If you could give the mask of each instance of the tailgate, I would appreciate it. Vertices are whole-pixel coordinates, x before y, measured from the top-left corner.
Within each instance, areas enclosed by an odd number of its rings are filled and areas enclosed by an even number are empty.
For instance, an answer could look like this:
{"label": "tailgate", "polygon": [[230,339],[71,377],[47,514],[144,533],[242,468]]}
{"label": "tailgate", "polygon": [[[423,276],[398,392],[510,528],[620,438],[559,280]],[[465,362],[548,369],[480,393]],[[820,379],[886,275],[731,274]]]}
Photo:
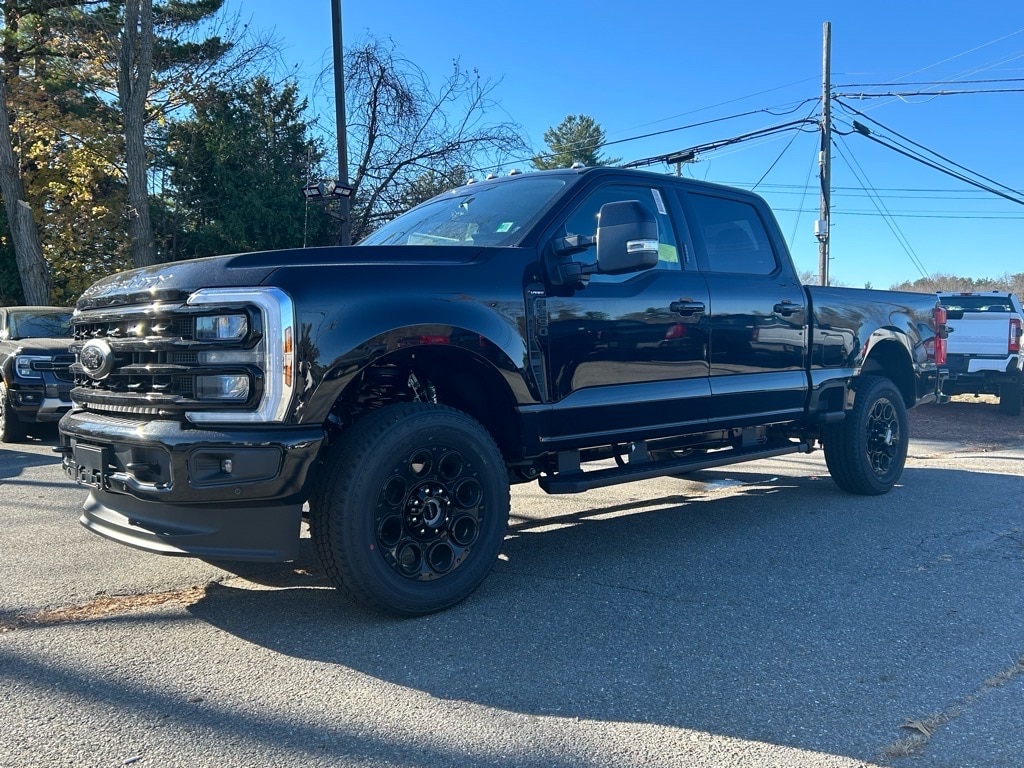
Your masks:
{"label": "tailgate", "polygon": [[977,312],[965,311],[963,318],[947,320],[947,325],[951,330],[948,339],[948,354],[954,354],[1005,357],[1008,353],[1010,326],[1010,312]]}

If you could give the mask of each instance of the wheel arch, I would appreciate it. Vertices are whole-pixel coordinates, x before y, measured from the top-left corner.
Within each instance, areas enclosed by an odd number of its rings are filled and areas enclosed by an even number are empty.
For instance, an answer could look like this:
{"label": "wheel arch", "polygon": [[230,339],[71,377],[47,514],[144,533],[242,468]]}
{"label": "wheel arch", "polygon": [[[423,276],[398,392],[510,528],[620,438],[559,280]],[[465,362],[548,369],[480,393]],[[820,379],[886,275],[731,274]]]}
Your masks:
{"label": "wheel arch", "polygon": [[861,366],[860,375],[865,376],[879,375],[888,378],[895,384],[908,408],[913,407],[917,401],[917,389],[913,364],[908,350],[896,335],[889,335],[869,344],[869,351]]}
{"label": "wheel arch", "polygon": [[[456,345],[423,343],[382,354],[356,372],[345,377],[345,386],[337,393],[325,419],[328,434],[334,438],[363,415],[385,405],[416,400],[440,403],[465,413],[477,421],[490,433],[506,461],[515,461],[522,452],[516,393],[509,383],[508,371],[497,366],[486,354],[488,350],[482,344],[480,353]],[[416,385],[410,386],[410,374],[414,377]],[[332,441],[327,440],[323,449]]]}

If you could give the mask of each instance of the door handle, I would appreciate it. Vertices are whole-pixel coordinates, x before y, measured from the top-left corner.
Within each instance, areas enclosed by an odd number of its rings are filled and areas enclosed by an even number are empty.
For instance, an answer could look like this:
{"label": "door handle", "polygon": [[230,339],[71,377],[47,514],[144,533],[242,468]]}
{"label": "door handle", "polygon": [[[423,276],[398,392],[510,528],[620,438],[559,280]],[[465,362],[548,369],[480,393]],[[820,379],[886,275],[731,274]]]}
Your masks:
{"label": "door handle", "polygon": [[802,305],[795,304],[787,300],[782,301],[784,302],[776,303],[773,308],[775,313],[787,317],[800,311],[803,309]]}
{"label": "door handle", "polygon": [[670,304],[670,311],[674,312],[680,315],[686,316],[697,315],[704,313],[706,308],[704,303],[692,301],[675,301]]}

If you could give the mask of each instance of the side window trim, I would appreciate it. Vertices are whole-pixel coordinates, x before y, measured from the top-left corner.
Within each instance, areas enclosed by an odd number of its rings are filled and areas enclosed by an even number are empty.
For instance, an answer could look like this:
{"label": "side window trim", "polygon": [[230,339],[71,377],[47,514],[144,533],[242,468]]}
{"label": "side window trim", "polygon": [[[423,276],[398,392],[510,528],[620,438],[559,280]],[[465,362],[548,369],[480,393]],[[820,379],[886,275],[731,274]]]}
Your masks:
{"label": "side window trim", "polygon": [[674,222],[680,258],[680,265],[683,271],[703,271],[703,265],[698,261],[696,242],[683,201],[687,192],[685,188],[676,183],[669,182],[664,189],[668,194],[667,199],[670,217]]}

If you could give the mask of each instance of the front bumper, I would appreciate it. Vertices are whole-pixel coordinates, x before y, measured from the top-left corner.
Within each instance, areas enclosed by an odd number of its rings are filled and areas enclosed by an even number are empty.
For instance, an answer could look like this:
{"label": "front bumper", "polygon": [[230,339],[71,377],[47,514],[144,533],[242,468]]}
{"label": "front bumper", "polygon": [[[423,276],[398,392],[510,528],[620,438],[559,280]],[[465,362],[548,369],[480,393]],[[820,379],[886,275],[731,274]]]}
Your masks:
{"label": "front bumper", "polygon": [[316,460],[324,435],[322,427],[235,427],[227,429],[194,429],[175,421],[133,419],[73,410],[60,421],[63,467],[71,479],[90,488],[81,521],[88,529],[122,543],[155,552],[241,560],[288,560],[297,556],[303,490],[310,466]]}
{"label": "front bumper", "polygon": [[70,411],[72,404],[70,396],[71,383],[52,383],[48,382],[44,384],[14,384],[9,390],[10,404],[19,421],[26,423],[59,421],[63,415]]}
{"label": "front bumper", "polygon": [[80,523],[90,531],[129,546],[155,553],[199,557],[215,560],[284,561],[297,559],[299,552],[299,532],[301,521],[301,504],[226,506],[220,505],[180,505],[142,501],[133,497],[93,489],[85,501]]}

